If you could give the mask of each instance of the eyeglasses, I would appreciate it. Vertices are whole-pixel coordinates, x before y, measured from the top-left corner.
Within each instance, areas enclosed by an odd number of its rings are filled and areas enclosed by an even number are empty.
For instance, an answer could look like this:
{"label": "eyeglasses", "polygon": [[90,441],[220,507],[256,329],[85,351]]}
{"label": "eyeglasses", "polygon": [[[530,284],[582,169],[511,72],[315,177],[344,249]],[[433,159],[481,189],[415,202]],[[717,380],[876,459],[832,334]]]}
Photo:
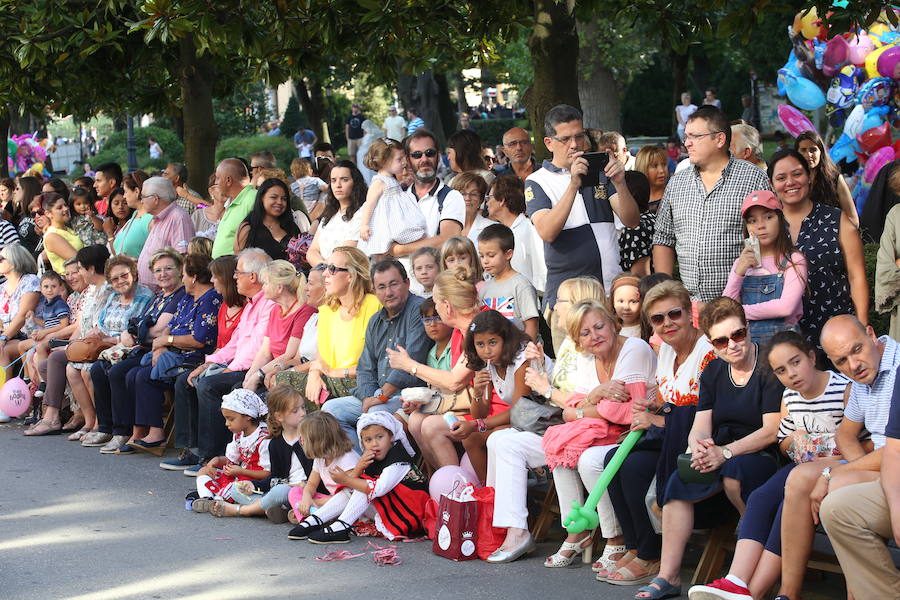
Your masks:
{"label": "eyeglasses", "polygon": [[375,292],[384,292],[389,289],[393,290],[397,289],[402,286],[403,282],[397,281],[393,281],[387,284],[381,284],[375,287]]}
{"label": "eyeglasses", "polygon": [[430,158],[437,156],[437,150],[433,149],[428,149],[424,151],[418,151],[410,152],[409,156],[414,159],[420,159],[423,155]]}
{"label": "eyeglasses", "polygon": [[461,194],[464,198],[481,199],[481,193],[477,192],[469,192]]}
{"label": "eyeglasses", "polygon": [[521,140],[511,140],[503,145],[506,147],[511,147],[523,146],[527,144],[530,144],[530,140],[526,139]]}
{"label": "eyeglasses", "polygon": [[421,321],[424,327],[440,324],[442,323],[442,319],[438,316],[432,316],[430,317],[422,317]]}
{"label": "eyeglasses", "polygon": [[110,276],[109,281],[110,279],[110,282],[124,281],[128,280],[131,276],[131,272],[127,272],[116,276]]}
{"label": "eyeglasses", "polygon": [[560,137],[554,136],[550,136],[551,139],[564,144],[568,144],[571,140],[575,140],[579,143],[583,143],[587,138],[587,132],[582,132],[574,135]]}
{"label": "eyeglasses", "polygon": [[148,195],[142,195],[140,196],[140,200],[143,201],[150,199],[148,198],[158,197],[158,195],[156,194],[152,194]]}
{"label": "eyeglasses", "polygon": [[491,156],[484,156],[483,158],[485,162],[490,163],[492,164],[496,162],[497,159],[495,157]]}
{"label": "eyeglasses", "polygon": [[247,272],[241,271],[236,269],[234,272],[234,278],[236,279],[241,276],[251,275],[252,273],[251,272]]}
{"label": "eyeglasses", "polygon": [[671,321],[675,321],[681,319],[684,309],[680,307],[674,308],[665,313],[661,313],[650,315],[649,319],[652,325],[662,325],[667,316]]}
{"label": "eyeglasses", "polygon": [[333,264],[329,264],[324,268],[328,273],[333,275],[337,272],[349,272],[350,270],[349,268],[339,267]]}
{"label": "eyeglasses", "polygon": [[686,140],[697,141],[705,137],[719,134],[725,132],[719,131],[708,132],[710,133],[696,134],[686,134],[685,136]]}
{"label": "eyeglasses", "polygon": [[251,165],[251,170],[259,170],[263,168],[262,166],[257,165],[255,166]]}
{"label": "eyeglasses", "polygon": [[741,343],[746,339],[748,332],[747,328],[746,327],[733,331],[730,336],[724,336],[710,340],[710,342],[716,350],[722,350],[728,345],[729,339],[737,343]]}
{"label": "eyeglasses", "polygon": [[166,266],[168,267],[163,267],[157,268],[152,271],[154,275],[159,275],[168,272],[176,270],[176,267],[172,266]]}

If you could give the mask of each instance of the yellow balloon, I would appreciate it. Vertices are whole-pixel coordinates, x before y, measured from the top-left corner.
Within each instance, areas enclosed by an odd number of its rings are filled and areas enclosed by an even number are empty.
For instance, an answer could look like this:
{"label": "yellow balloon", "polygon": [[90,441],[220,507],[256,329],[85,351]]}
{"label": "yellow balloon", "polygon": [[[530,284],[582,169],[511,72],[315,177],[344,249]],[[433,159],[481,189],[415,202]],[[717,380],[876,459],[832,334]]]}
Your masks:
{"label": "yellow balloon", "polygon": [[893,47],[895,44],[884,45],[874,50],[867,55],[865,61],[865,69],[867,78],[872,78],[880,76],[877,66],[877,62],[880,55],[888,49]]}
{"label": "yellow balloon", "polygon": [[793,27],[795,31],[799,31],[805,39],[814,39],[819,35],[821,28],[821,20],[818,16],[816,8],[812,7],[805,15],[803,11],[796,14]]}

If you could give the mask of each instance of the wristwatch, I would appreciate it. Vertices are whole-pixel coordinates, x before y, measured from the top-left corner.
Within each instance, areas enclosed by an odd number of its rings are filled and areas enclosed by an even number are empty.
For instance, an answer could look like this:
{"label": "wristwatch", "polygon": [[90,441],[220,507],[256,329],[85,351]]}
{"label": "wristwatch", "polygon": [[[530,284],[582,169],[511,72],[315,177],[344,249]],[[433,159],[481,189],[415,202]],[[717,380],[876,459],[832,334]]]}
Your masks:
{"label": "wristwatch", "polygon": [[410,372],[412,374],[410,375],[416,376],[417,374],[417,372],[418,364],[414,364]]}
{"label": "wristwatch", "polygon": [[733,457],[733,453],[731,449],[727,446],[723,446],[722,449],[722,453],[725,460],[729,460]]}
{"label": "wristwatch", "polygon": [[576,419],[583,419],[584,417],[584,409],[582,408],[576,408]]}
{"label": "wristwatch", "polygon": [[553,390],[553,386],[552,385],[548,387],[548,389],[544,392],[543,396],[547,399],[550,399],[552,395]]}
{"label": "wristwatch", "polygon": [[379,401],[383,404],[386,404],[390,399],[389,397],[383,394],[378,394],[380,395],[376,396]]}
{"label": "wristwatch", "polygon": [[821,476],[826,479],[826,481],[830,483],[831,479],[831,473],[832,469],[830,466],[824,468],[821,473]]}
{"label": "wristwatch", "polygon": [[173,335],[169,335],[167,338],[167,344],[169,345],[173,345],[174,343],[174,337]]}
{"label": "wristwatch", "polygon": [[484,419],[475,419],[475,422],[477,426],[480,433],[483,433],[487,431],[487,427]]}

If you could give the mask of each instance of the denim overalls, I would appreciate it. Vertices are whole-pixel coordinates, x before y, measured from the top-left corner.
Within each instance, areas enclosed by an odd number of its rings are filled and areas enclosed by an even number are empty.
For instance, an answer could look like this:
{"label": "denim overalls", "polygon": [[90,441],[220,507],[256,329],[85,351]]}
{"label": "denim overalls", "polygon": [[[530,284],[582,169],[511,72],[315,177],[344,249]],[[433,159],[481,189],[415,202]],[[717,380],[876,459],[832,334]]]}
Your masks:
{"label": "denim overalls", "polygon": [[[744,306],[780,299],[783,291],[784,283],[784,271],[787,264],[786,259],[782,259],[778,274],[772,274],[748,276],[744,277],[741,288],[741,301]],[[795,327],[786,327],[784,317],[758,320],[748,320],[750,334],[752,341],[762,346],[777,332],[787,329],[795,329]]]}

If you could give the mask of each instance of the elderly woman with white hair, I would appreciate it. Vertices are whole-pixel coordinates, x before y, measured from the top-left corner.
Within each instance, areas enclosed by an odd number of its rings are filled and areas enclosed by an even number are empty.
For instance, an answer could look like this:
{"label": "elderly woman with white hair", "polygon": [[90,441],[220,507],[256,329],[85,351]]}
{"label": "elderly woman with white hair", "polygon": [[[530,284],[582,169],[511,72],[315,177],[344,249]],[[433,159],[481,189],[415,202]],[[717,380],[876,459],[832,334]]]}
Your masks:
{"label": "elderly woman with white hair", "polygon": [[158,287],[150,267],[150,262],[157,249],[164,247],[171,247],[181,253],[186,253],[191,239],[195,236],[195,229],[190,217],[176,202],[177,195],[171,182],[166,177],[151,177],[144,182],[141,189],[141,201],[148,214],[152,215],[148,235],[138,259],[139,282],[154,290]]}
{"label": "elderly woman with white hair", "polygon": [[[18,243],[5,246],[0,252],[0,274],[7,279],[0,289],[0,325],[2,329],[0,336],[0,351],[5,365],[10,365],[19,357],[18,342],[26,337],[23,330],[28,314],[35,309],[40,298],[40,281],[35,274],[37,270],[35,260],[27,249]],[[8,366],[6,370],[8,379],[15,370]],[[0,412],[0,418],[6,417]]]}

